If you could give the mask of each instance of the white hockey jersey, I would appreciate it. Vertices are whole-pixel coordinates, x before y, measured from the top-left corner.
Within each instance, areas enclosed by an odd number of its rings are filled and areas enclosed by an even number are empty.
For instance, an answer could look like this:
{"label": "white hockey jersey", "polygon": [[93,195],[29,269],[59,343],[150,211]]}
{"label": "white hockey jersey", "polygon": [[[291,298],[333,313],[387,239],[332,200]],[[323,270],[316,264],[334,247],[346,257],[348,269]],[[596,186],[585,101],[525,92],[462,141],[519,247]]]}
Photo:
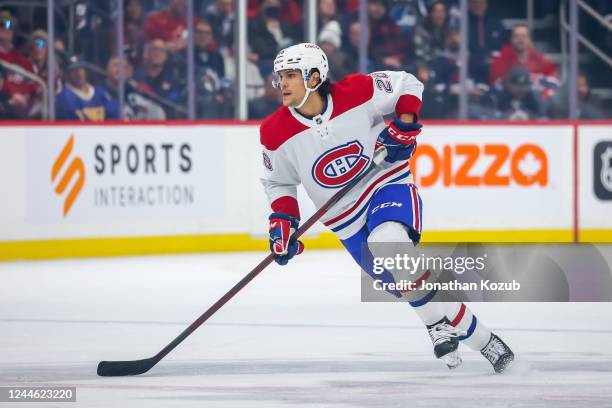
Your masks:
{"label": "white hockey jersey", "polygon": [[[403,72],[382,71],[367,75],[355,73],[332,85],[323,114],[308,119],[293,108],[282,107],[263,121],[260,128],[260,140],[263,147],[264,174],[262,181],[272,210],[299,217],[297,201],[297,185],[302,183],[311,200],[319,209],[336,191],[369,167],[378,135],[386,127],[383,116],[395,111],[398,116],[404,113],[418,113],[420,109],[423,86],[413,75]],[[378,189],[387,184],[412,182],[408,161],[389,163],[385,161],[360,182],[320,220],[341,239],[346,239],[358,232],[365,223],[367,207],[372,196]]]}

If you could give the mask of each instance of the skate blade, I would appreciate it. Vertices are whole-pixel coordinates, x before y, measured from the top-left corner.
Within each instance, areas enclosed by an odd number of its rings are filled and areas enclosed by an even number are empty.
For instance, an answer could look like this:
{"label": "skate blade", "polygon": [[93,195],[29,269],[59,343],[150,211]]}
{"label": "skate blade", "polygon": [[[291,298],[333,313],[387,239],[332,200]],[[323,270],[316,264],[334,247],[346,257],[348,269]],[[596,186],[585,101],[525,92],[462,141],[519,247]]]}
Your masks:
{"label": "skate blade", "polygon": [[448,368],[452,370],[457,368],[462,364],[462,360],[457,350],[454,351],[449,353],[439,358],[440,360],[446,364]]}

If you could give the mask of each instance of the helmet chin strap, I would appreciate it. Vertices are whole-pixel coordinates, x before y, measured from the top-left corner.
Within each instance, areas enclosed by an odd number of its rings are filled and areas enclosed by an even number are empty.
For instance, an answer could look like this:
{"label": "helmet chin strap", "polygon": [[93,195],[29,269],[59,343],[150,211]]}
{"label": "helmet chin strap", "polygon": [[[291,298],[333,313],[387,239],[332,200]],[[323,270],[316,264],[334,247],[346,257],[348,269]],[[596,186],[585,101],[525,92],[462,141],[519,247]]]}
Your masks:
{"label": "helmet chin strap", "polygon": [[312,89],[308,87],[307,80],[304,80],[304,83],[306,91],[304,96],[302,100],[298,105],[293,108],[298,109],[299,109],[304,105],[310,94],[311,93],[315,91],[321,86],[322,82],[319,82],[316,87]]}

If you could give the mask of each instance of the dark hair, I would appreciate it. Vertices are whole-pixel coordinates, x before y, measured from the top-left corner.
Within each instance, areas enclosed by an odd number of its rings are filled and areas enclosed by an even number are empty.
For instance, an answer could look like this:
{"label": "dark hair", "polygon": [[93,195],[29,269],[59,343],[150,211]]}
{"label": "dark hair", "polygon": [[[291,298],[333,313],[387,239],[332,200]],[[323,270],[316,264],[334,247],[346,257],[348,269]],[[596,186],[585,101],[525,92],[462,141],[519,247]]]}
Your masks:
{"label": "dark hair", "polygon": [[450,15],[447,4],[445,2],[441,1],[435,1],[429,8],[425,23],[425,27],[429,29],[433,27],[432,20],[431,22],[432,17],[432,13],[435,8],[439,5],[441,5],[444,7],[446,15],[444,23],[444,27],[447,28],[450,20]]}
{"label": "dark hair", "polygon": [[[331,83],[328,77],[322,84],[321,82],[321,84],[317,90],[317,93],[323,98],[325,98],[330,94],[331,88],[330,89]],[[320,74],[319,70],[315,68],[311,70],[310,74],[316,72]]]}
{"label": "dark hair", "polygon": [[331,90],[331,83],[329,79],[326,79],[320,86],[317,90],[318,94],[324,99],[330,94]]}

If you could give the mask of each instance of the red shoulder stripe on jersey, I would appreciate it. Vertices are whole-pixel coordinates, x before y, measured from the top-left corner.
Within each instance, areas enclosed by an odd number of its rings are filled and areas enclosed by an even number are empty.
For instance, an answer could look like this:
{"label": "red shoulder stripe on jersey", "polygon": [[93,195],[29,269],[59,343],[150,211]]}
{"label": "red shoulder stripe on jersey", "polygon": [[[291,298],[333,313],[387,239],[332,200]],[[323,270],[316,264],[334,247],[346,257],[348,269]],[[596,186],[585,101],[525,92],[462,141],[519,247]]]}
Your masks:
{"label": "red shoulder stripe on jersey", "polygon": [[279,212],[295,217],[299,219],[300,215],[299,206],[297,201],[294,197],[290,196],[283,196],[278,198],[271,203],[271,207],[274,212]]}
{"label": "red shoulder stripe on jersey", "polygon": [[366,102],[372,98],[374,93],[373,80],[371,76],[357,73],[349,75],[337,82],[331,85],[331,92],[333,103],[333,111],[330,120]]}
{"label": "red shoulder stripe on jersey", "polygon": [[306,129],[307,127],[295,119],[287,107],[283,106],[276,111],[264,119],[260,127],[260,142],[267,149],[273,151],[277,149],[288,140],[292,137]]}
{"label": "red shoulder stripe on jersey", "polygon": [[422,103],[422,101],[417,97],[410,94],[406,94],[399,97],[397,104],[396,102],[395,112],[398,118],[401,114],[408,113],[415,113],[418,117]]}

